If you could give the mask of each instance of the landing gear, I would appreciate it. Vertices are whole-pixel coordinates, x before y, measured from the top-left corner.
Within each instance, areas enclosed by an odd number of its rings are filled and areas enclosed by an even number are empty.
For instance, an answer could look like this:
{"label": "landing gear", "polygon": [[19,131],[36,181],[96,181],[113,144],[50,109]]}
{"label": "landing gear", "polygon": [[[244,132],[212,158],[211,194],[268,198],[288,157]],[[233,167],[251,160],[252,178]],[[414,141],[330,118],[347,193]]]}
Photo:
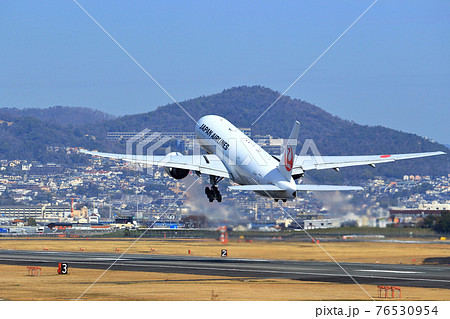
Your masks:
{"label": "landing gear", "polygon": [[219,190],[216,185],[217,183],[223,179],[223,177],[211,176],[210,175],[210,180],[212,185],[210,190],[209,186],[205,188],[205,193],[207,196],[210,202],[212,202],[216,199],[219,202],[223,201],[222,200],[222,195],[221,195]]}
{"label": "landing gear", "polygon": [[209,186],[205,188],[205,193],[207,196],[210,202],[212,202],[216,199],[219,203],[220,202],[222,201],[222,197],[219,190],[218,190],[217,186],[213,185],[210,190]]}

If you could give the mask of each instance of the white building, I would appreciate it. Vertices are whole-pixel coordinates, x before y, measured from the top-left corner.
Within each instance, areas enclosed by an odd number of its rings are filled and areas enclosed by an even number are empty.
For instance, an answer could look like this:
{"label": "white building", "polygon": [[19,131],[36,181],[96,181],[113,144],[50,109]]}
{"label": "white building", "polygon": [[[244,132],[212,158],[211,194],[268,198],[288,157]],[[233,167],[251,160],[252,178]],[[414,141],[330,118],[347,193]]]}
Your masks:
{"label": "white building", "polygon": [[304,220],[304,229],[312,229],[331,228],[338,227],[340,226],[340,222],[338,220],[334,219],[316,219],[312,220]]}

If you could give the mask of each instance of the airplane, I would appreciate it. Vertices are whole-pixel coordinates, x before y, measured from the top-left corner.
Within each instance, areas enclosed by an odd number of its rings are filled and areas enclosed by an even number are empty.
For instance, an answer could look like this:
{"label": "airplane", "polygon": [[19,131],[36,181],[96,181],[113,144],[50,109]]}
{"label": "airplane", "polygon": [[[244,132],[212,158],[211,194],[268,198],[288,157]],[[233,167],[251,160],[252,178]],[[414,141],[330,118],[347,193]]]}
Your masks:
{"label": "airplane", "polygon": [[227,178],[240,185],[228,186],[230,190],[245,191],[253,191],[261,196],[270,197],[276,201],[283,201],[295,199],[298,191],[351,191],[364,190],[358,186],[322,185],[315,185],[297,184],[296,180],[301,180],[305,172],[311,170],[333,169],[338,170],[343,167],[369,165],[373,167],[377,164],[400,160],[447,154],[442,151],[419,153],[383,155],[345,156],[326,156],[296,155],[296,147],[300,124],[297,120],[284,147],[280,156],[272,156],[235,126],[223,117],[215,115],[205,115],[198,121],[195,128],[196,137],[200,145],[208,154],[184,155],[178,152],[172,152],[164,156],[119,154],[105,153],[80,149],[81,153],[102,157],[121,160],[146,166],[153,166],[164,167],[167,173],[172,177],[179,180],[184,178],[192,171],[199,175],[204,174],[210,176],[211,188],[206,187],[205,192],[210,202],[223,200],[217,185],[222,179]]}

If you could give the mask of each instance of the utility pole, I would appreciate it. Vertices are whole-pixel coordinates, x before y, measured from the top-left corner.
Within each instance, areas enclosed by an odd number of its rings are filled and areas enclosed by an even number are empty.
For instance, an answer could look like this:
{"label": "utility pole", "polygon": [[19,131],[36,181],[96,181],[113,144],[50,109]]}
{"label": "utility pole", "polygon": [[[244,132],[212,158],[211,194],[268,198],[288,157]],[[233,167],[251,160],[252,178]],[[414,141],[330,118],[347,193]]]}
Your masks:
{"label": "utility pole", "polygon": [[111,222],[112,218],[112,207],[111,198],[111,194],[109,197],[109,219]]}

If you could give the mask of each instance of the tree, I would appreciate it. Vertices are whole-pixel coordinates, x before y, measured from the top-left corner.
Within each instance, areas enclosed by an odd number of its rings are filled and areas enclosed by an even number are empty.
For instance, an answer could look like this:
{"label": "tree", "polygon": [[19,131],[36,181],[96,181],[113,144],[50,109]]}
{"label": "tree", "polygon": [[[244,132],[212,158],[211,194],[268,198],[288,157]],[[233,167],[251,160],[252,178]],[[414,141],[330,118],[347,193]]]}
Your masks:
{"label": "tree", "polygon": [[435,231],[439,233],[450,233],[450,211],[443,211],[440,216],[437,216],[427,215],[424,219],[418,226],[418,227],[425,228],[431,228]]}
{"label": "tree", "polygon": [[427,215],[419,225],[419,227],[424,228],[434,228],[434,227],[436,223],[436,219],[435,217],[431,215]]}
{"label": "tree", "polygon": [[437,221],[435,227],[434,227],[436,231],[443,233],[449,233],[450,231],[450,211],[444,211],[446,212],[442,212],[440,217],[437,218]]}

